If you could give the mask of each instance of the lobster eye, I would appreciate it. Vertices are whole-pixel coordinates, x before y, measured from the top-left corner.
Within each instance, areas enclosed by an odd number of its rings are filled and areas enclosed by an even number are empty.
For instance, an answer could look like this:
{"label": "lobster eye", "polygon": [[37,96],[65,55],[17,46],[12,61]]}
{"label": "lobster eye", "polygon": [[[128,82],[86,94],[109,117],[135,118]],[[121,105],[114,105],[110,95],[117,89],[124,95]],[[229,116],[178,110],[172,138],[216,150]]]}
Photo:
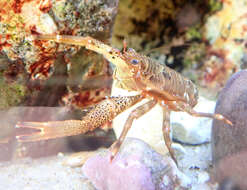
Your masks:
{"label": "lobster eye", "polygon": [[128,48],[127,52],[132,53],[136,53],[136,51],[132,48]]}
{"label": "lobster eye", "polygon": [[135,59],[132,59],[131,62],[134,66],[135,65],[139,63],[139,60]]}

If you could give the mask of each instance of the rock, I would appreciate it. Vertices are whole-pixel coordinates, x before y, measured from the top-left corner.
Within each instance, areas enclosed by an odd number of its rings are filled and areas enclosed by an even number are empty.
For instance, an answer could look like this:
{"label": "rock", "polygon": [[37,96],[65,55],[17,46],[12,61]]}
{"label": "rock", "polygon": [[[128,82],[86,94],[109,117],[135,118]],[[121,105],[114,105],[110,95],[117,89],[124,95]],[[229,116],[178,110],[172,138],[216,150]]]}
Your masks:
{"label": "rock", "polygon": [[[100,155],[96,155],[88,160],[83,167],[83,171],[85,175],[94,185],[96,189],[101,190],[107,189],[110,190],[116,190],[114,189],[123,190],[131,188],[133,190],[161,190],[174,189],[178,185],[176,181],[180,178],[185,176],[179,172],[174,163],[169,157],[163,157],[152,149],[149,145],[140,140],[132,138],[127,138],[121,147],[120,151],[112,162],[109,161],[110,156],[110,152],[105,152]],[[186,182],[187,178],[183,178],[185,179],[180,183],[186,186],[189,186],[188,181]]]}
{"label": "rock", "polygon": [[172,143],[172,149],[174,150],[175,156],[178,161],[182,159],[183,159],[186,154],[186,150],[185,149],[181,144],[177,143]]}
{"label": "rock", "polygon": [[212,185],[213,184],[209,184],[205,183],[203,184],[199,184],[192,187],[191,190],[217,190],[217,187]]}
{"label": "rock", "polygon": [[185,6],[180,10],[176,16],[176,26],[178,27],[179,31],[185,31],[190,27],[199,23],[201,19],[201,16],[197,8],[191,4],[185,4]]}
{"label": "rock", "polygon": [[[206,51],[207,59],[203,61],[203,67],[202,69],[204,74],[201,77],[205,86],[213,88],[215,92],[218,92],[232,74],[240,69],[240,65],[244,64],[244,55],[246,51],[246,48],[242,42],[246,40],[245,20],[243,17],[247,12],[247,5],[245,0],[241,1],[237,0],[230,0],[222,2],[217,1],[218,6],[221,7],[219,11],[216,11],[207,18],[204,26],[203,35],[209,44]],[[241,43],[236,43],[236,39],[238,39],[237,41]]]}
{"label": "rock", "polygon": [[203,171],[199,173],[198,178],[198,183],[201,184],[202,184],[208,181],[210,178],[208,173],[204,171]]}
{"label": "rock", "polygon": [[216,106],[216,113],[220,113],[229,119],[233,124],[233,126],[230,126],[222,122],[214,120],[213,122],[212,137],[212,146],[213,162],[216,164],[221,159],[227,156],[229,156],[241,151],[247,148],[247,122],[246,118],[247,114],[247,98],[246,94],[247,90],[247,71],[240,71],[232,76],[220,94]]}
{"label": "rock", "polygon": [[[211,132],[212,119],[206,118],[197,118],[183,112],[173,112],[172,111],[171,116],[172,136],[174,140],[183,143],[193,145],[202,144],[210,141],[211,137],[210,138]],[[208,100],[200,96],[198,104],[196,105],[195,110],[201,112],[212,113],[215,107],[215,102],[210,100]]]}
{"label": "rock", "polygon": [[243,190],[247,189],[247,181],[243,179],[245,179],[247,175],[247,164],[246,160],[247,156],[247,151],[245,150],[246,151],[241,151],[241,152],[231,156],[227,157],[223,158],[225,159],[220,160],[215,169],[214,177],[213,177],[215,181],[217,181],[220,185],[220,186],[219,190],[232,190],[234,189]]}
{"label": "rock", "polygon": [[239,186],[234,183],[231,179],[226,179],[222,181],[219,185],[217,190],[241,190]]}
{"label": "rock", "polygon": [[75,153],[74,153],[66,158],[63,163],[63,165],[73,167],[79,167],[83,165],[89,158],[97,154],[99,152],[103,150],[101,149],[97,149],[99,150],[91,151],[83,151]]}
{"label": "rock", "polygon": [[[0,11],[1,15],[0,26],[1,41],[0,46],[0,61],[1,66],[0,73],[1,77],[0,84],[0,107],[1,109],[19,105],[32,106],[52,106],[65,105],[77,107],[89,106],[100,101],[110,94],[111,80],[111,69],[102,56],[88,51],[83,48],[56,43],[50,41],[34,40],[31,34],[64,34],[78,36],[92,36],[107,43],[111,36],[112,28],[117,12],[118,0],[107,0],[85,1],[78,0],[72,1],[63,0],[59,1],[39,1],[31,0],[27,1],[5,0],[0,1]],[[92,82],[92,79],[97,79],[98,82]]]}
{"label": "rock", "polygon": [[[58,49],[54,43],[46,43],[42,48],[38,47],[43,43],[34,43],[30,36],[32,34],[52,34],[56,33],[58,34],[89,35],[99,36],[103,40],[109,39],[111,35],[111,31],[117,11],[118,1],[113,0],[93,1],[73,1],[69,2],[65,0],[59,1],[48,1],[38,2],[33,0],[27,1],[21,3],[14,0],[3,0],[0,5],[1,19],[0,31],[3,36],[4,43],[0,43],[1,49],[0,48],[1,53],[6,54],[9,59],[13,61],[21,59],[24,63],[19,62],[19,64],[23,64],[27,72],[35,75],[34,78],[45,79],[53,73],[53,69],[55,56],[59,51],[65,51],[64,47],[59,48]],[[40,58],[44,58],[44,53],[46,52],[46,59],[40,61]],[[49,64],[44,68],[39,68],[44,64]],[[44,73],[47,69],[50,71]],[[4,10],[8,8],[8,12]],[[12,25],[13,29],[9,29]],[[44,52],[40,52],[36,50],[44,51]],[[48,69],[52,67],[52,71]],[[75,17],[75,12],[77,13]]]}
{"label": "rock", "polygon": [[204,144],[195,146],[187,145],[183,145],[183,150],[184,148],[185,152],[181,157],[181,155],[177,156],[177,151],[175,151],[176,158],[177,158],[180,171],[182,171],[185,175],[191,179],[191,182],[193,187],[197,185],[202,184],[206,181],[209,175],[208,172],[209,167],[210,169],[211,163],[211,147],[209,143]]}

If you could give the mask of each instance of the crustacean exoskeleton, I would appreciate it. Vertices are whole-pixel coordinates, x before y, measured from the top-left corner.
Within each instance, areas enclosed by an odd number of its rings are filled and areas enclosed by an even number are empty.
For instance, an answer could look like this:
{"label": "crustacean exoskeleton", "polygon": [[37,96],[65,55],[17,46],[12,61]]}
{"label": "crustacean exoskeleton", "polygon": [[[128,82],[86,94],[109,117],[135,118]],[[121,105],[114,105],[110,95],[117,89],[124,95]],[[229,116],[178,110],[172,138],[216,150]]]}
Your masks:
{"label": "crustacean exoskeleton", "polygon": [[24,142],[29,141],[35,141],[73,135],[82,134],[95,129],[114,119],[114,117],[143,99],[148,97],[149,101],[133,110],[126,121],[124,128],[118,140],[111,146],[112,158],[116,155],[132,124],[133,120],[138,118],[153,108],[156,104],[160,104],[163,108],[163,135],[170,154],[174,161],[176,162],[171,144],[171,140],[169,135],[170,129],[170,125],[169,121],[170,115],[170,111],[182,111],[197,117],[207,117],[221,120],[230,125],[233,124],[223,116],[219,114],[203,113],[194,111],[193,108],[197,103],[198,97],[198,92],[196,87],[193,82],[187,79],[175,71],[153,60],[146,56],[138,54],[135,50],[131,49],[126,50],[125,47],[122,52],[91,37],[62,36],[58,35],[39,35],[34,37],[37,40],[50,40],[61,43],[83,46],[88,49],[103,55],[109,61],[116,66],[113,77],[119,83],[121,87],[130,91],[136,91],[139,95],[131,96],[127,96],[111,97],[107,98],[98,104],[81,120],[74,120],[42,122],[19,122],[16,127],[23,127],[39,129],[41,131],[31,135],[27,135],[17,136],[18,141]]}

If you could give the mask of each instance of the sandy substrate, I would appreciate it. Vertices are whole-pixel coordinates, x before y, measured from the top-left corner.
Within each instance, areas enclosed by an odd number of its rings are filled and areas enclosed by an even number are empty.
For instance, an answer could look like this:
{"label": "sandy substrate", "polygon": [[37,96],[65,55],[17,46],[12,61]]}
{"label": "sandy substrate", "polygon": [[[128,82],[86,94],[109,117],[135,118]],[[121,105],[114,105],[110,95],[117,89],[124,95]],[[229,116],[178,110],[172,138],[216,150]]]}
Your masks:
{"label": "sandy substrate", "polygon": [[12,162],[0,162],[0,189],[11,190],[39,190],[43,189],[56,190],[90,190],[94,189],[86,178],[82,175],[81,167],[73,168],[66,166],[62,164],[65,158],[65,156],[58,155],[60,156],[46,157],[48,158],[33,159],[27,158],[19,160]]}
{"label": "sandy substrate", "polygon": [[[36,159],[27,158],[14,161],[10,162],[0,162],[0,189],[11,190],[39,190],[43,189],[56,190],[96,190],[91,184],[85,177],[82,172],[81,167],[75,167],[65,166],[64,163],[68,159],[69,155],[64,155],[60,153],[56,156],[54,156]],[[190,178],[192,187],[193,187],[208,180],[209,174],[207,173],[211,163],[211,153],[210,144],[207,144],[199,146],[182,146],[185,148],[186,152],[183,157],[179,159],[179,165],[181,170],[186,176]]]}

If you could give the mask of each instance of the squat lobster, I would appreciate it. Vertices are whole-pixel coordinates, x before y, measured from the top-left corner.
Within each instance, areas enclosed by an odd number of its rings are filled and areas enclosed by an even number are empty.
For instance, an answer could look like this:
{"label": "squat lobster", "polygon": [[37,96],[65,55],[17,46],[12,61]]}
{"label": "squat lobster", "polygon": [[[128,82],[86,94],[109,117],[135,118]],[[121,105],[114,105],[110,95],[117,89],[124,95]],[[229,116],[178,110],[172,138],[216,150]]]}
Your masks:
{"label": "squat lobster", "polygon": [[135,50],[131,49],[120,51],[109,46],[91,37],[62,36],[58,35],[39,35],[34,37],[38,40],[51,40],[56,42],[84,46],[88,49],[103,55],[105,58],[116,66],[113,77],[117,82],[117,86],[126,90],[139,92],[136,96],[123,96],[107,98],[96,106],[84,117],[80,120],[53,121],[47,122],[19,122],[16,127],[32,128],[39,129],[40,132],[30,135],[23,135],[15,137],[21,142],[35,141],[73,135],[82,134],[95,129],[114,119],[119,114],[143,99],[148,97],[149,101],[133,110],[125,123],[124,128],[118,140],[110,148],[112,155],[111,160],[116,155],[130,128],[134,119],[137,119],[153,108],[157,103],[161,105],[163,109],[163,134],[166,145],[173,160],[177,163],[171,144],[171,140],[169,135],[170,129],[170,111],[184,111],[193,116],[200,117],[207,117],[217,119],[231,125],[233,124],[223,116],[219,114],[203,113],[194,111],[193,108],[197,103],[198,97],[198,92],[196,87],[190,80],[185,78],[175,71],[143,55],[138,54]]}

